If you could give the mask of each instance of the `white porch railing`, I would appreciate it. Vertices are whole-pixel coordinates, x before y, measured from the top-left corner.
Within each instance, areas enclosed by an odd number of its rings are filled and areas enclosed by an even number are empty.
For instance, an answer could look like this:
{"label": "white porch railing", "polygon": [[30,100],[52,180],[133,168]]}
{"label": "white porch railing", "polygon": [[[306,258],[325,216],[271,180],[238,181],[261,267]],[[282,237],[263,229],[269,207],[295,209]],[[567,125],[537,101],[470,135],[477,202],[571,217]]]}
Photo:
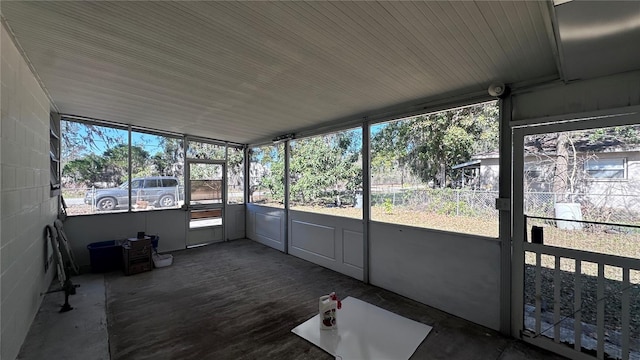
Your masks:
{"label": "white porch railing", "polygon": [[[561,351],[564,355],[578,359],[589,358],[582,349],[594,351],[597,359],[605,359],[605,352],[609,357],[625,360],[640,359],[638,346],[640,339],[631,339],[630,323],[631,317],[630,307],[631,301],[630,296],[632,285],[630,281],[630,271],[640,270],[640,259],[629,258],[531,243],[524,243],[524,251],[534,253],[536,260],[534,266],[535,309],[528,312],[533,314],[532,324],[525,321],[523,340],[558,351],[563,343],[573,344],[573,351],[566,351],[569,347]],[[581,317],[583,308],[582,299],[582,261],[597,264],[596,297],[596,305],[595,344],[587,344],[593,342],[592,333],[585,337],[585,330],[592,329],[593,325],[584,324]],[[555,260],[555,267],[549,270],[553,272],[553,316],[543,317],[542,288],[542,255],[552,256]],[[561,258],[574,263],[573,280],[574,292],[572,315],[561,316],[561,292],[562,286],[561,275],[565,270],[561,270]],[[612,332],[605,328],[605,303],[611,295],[619,296],[621,301],[619,341],[609,342],[604,334]],[[620,269],[622,273],[622,282],[617,294],[611,294],[612,290],[605,287],[605,265]],[[573,326],[566,326],[572,322]]]}

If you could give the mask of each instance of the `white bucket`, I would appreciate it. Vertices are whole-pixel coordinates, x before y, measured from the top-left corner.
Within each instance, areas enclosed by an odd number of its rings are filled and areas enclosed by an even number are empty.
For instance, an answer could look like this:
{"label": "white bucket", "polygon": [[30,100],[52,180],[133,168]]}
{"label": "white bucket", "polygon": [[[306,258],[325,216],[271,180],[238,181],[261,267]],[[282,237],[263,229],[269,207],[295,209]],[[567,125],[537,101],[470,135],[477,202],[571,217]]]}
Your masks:
{"label": "white bucket", "polygon": [[581,211],[581,207],[579,203],[555,203],[555,214],[557,227],[560,229],[571,230],[582,230],[582,223],[573,221],[563,221],[557,219],[570,220],[583,220]]}

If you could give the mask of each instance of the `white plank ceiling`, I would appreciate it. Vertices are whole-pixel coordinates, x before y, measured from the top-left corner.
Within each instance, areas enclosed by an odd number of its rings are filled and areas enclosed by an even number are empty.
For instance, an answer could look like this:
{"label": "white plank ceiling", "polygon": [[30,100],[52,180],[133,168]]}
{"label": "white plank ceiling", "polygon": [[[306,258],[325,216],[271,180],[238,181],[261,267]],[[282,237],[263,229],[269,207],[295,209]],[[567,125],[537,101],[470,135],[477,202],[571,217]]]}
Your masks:
{"label": "white plank ceiling", "polygon": [[378,110],[402,104],[482,91],[493,81],[516,83],[559,76],[549,4],[542,2],[441,1],[437,2],[220,2],[21,1],[11,2],[3,1],[0,5],[3,18],[13,32],[60,112],[70,114],[241,143],[255,143],[283,134],[374,113]]}

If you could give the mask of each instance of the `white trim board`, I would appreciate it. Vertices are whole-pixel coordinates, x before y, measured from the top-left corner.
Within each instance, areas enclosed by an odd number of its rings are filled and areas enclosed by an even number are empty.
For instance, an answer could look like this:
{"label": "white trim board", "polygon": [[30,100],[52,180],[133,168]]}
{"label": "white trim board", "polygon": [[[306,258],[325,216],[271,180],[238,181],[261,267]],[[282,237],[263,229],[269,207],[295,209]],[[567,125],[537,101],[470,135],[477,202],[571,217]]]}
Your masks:
{"label": "white trim board", "polygon": [[337,311],[337,330],[320,330],[319,321],[319,315],[314,316],[291,331],[339,359],[347,360],[370,359],[392,359],[396,360],[409,359],[429,333],[433,327],[406,318],[352,297],[348,297],[342,301],[342,309]]}

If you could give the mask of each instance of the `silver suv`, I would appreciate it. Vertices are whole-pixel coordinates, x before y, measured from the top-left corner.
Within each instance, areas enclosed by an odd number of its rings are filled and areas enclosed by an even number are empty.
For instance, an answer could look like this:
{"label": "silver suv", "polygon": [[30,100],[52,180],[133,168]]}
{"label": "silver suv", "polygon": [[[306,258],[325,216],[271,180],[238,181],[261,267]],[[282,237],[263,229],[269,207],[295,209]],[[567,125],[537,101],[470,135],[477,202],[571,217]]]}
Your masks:
{"label": "silver suv", "polygon": [[[180,196],[181,190],[179,186],[179,182],[176,177],[160,176],[151,177],[137,178],[131,181],[132,187],[131,197],[133,202],[144,201],[159,207],[173,207]],[[129,206],[128,181],[115,188],[96,189],[85,193],[84,204],[95,204],[96,210],[113,210],[120,206]]]}

